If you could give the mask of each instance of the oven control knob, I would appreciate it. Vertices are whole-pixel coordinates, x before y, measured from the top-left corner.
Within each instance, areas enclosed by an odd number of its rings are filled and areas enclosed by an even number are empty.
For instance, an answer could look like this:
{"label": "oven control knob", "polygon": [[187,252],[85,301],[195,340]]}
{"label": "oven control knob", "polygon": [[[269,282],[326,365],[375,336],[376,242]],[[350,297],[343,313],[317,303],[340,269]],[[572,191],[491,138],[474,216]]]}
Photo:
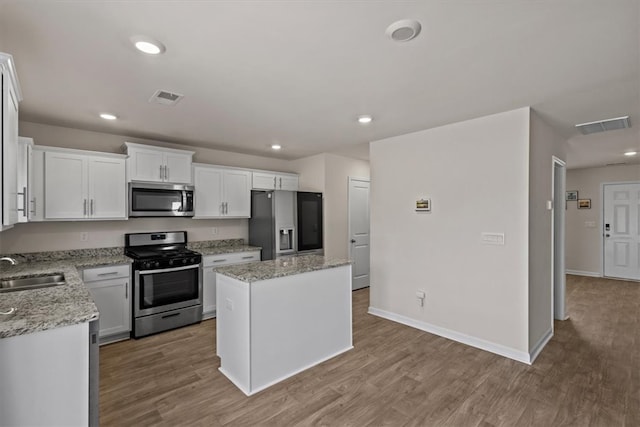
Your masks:
{"label": "oven control knob", "polygon": [[160,267],[160,264],[157,260],[155,263],[155,267],[157,268]]}
{"label": "oven control knob", "polygon": [[190,263],[193,263],[191,264],[195,263],[195,258],[191,258],[190,261]]}
{"label": "oven control knob", "polygon": [[187,259],[185,257],[182,261],[183,264],[186,264],[187,263]]}
{"label": "oven control knob", "polygon": [[169,260],[169,264],[171,267],[174,263],[174,260],[172,259]]}

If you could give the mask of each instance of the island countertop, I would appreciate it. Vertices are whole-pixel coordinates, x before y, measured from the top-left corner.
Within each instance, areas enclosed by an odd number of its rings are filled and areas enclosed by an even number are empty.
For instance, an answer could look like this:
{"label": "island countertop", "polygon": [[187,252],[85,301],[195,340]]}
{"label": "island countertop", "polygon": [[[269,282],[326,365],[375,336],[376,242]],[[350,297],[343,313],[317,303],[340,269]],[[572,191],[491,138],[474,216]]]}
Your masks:
{"label": "island countertop", "polygon": [[216,269],[216,272],[244,282],[249,283],[315,271],[338,267],[351,264],[350,260],[340,259],[333,259],[318,255],[299,255],[301,256],[283,257],[272,260],[220,267]]}

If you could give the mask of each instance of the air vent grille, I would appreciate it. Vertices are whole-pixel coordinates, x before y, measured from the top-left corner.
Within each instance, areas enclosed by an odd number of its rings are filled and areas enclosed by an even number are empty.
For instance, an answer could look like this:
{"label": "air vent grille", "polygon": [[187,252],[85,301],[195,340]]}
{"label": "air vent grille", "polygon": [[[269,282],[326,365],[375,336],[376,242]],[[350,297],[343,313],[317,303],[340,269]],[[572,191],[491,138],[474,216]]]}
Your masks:
{"label": "air vent grille", "polygon": [[163,90],[157,90],[149,100],[150,103],[155,103],[165,105],[174,105],[178,103],[183,97],[183,95]]}
{"label": "air vent grille", "polygon": [[576,125],[580,132],[585,135],[599,132],[629,128],[632,126],[629,120],[629,116],[622,117],[598,121],[580,124]]}

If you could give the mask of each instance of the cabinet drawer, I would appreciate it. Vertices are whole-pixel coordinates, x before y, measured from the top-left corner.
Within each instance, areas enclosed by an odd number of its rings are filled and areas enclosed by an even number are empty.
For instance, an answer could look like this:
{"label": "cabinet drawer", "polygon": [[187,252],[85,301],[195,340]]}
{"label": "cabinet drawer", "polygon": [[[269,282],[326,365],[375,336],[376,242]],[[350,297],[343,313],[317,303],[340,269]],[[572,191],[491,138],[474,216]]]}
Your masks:
{"label": "cabinet drawer", "polygon": [[96,268],[91,268],[83,270],[83,281],[87,282],[96,281],[100,281],[118,278],[128,278],[130,274],[130,266],[127,264],[123,265],[115,265]]}
{"label": "cabinet drawer", "polygon": [[247,262],[260,261],[260,251],[254,252],[244,252],[224,254],[207,256],[204,257],[203,262],[204,267],[214,267]]}

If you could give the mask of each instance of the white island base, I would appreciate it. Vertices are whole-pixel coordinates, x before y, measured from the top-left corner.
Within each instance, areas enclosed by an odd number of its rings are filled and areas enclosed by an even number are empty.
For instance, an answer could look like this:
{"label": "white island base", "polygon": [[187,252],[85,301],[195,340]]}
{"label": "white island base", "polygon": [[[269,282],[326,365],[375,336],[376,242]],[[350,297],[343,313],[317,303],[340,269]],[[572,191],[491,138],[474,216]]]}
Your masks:
{"label": "white island base", "polygon": [[247,281],[230,277],[218,271],[217,276],[217,352],[221,360],[220,371],[247,395],[251,395],[311,367],[353,348],[352,341],[351,265],[330,268],[263,280]]}

